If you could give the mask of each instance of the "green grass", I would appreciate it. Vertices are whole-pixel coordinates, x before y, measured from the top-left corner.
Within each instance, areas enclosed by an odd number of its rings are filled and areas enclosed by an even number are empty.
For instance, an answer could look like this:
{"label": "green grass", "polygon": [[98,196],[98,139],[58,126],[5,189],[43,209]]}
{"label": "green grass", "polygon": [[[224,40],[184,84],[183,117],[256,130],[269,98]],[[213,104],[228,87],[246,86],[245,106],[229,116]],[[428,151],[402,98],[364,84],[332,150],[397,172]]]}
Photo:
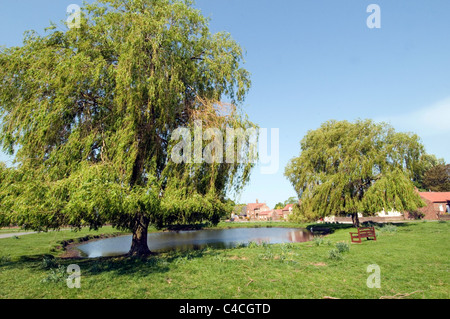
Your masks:
{"label": "green grass", "polygon": [[[354,230],[341,226],[333,233],[315,242],[275,245],[258,245],[254,243],[249,246],[226,250],[206,249],[199,251],[165,253],[142,260],[129,258],[110,258],[69,260],[57,258],[62,252],[60,241],[82,237],[116,233],[112,227],[106,227],[97,232],[85,230],[77,233],[66,231],[28,235],[15,238],[0,239],[0,298],[135,298],[178,299],[182,298],[285,299],[321,298],[325,297],[377,299],[384,296],[394,296],[398,294],[409,294],[406,298],[446,299],[450,297],[449,284],[450,249],[449,223],[427,222],[418,222],[377,228],[378,241],[365,241],[361,244],[351,244],[348,232]],[[73,262],[81,267],[81,289],[69,289],[65,281],[68,275],[63,270]],[[381,289],[369,289],[366,284],[368,276],[367,267],[373,264],[379,265],[381,272]],[[221,223],[219,227],[253,226],[256,224],[229,224]],[[44,255],[57,256],[51,262],[43,264]],[[292,227],[296,224],[270,223],[271,227],[282,226]],[[340,257],[332,257],[331,250]],[[260,223],[260,227],[268,224]]]}

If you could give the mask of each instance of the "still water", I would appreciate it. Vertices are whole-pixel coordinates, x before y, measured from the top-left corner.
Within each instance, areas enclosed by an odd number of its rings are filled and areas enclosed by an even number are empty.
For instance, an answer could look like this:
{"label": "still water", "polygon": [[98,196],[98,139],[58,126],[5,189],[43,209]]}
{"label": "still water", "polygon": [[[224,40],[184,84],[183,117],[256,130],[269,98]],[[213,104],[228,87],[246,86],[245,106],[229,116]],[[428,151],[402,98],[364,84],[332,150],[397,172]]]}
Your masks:
{"label": "still water", "polygon": [[[206,247],[221,248],[232,248],[241,245],[249,244],[250,242],[276,244],[302,242],[312,240],[313,236],[308,230],[296,228],[235,228],[231,229],[224,229],[170,232],[152,233],[148,234],[148,245],[150,250],[154,252],[158,252],[174,250],[183,250],[202,249]],[[91,242],[78,246],[83,256],[90,258],[116,256],[125,254],[130,250],[132,238],[131,235],[100,240]]]}

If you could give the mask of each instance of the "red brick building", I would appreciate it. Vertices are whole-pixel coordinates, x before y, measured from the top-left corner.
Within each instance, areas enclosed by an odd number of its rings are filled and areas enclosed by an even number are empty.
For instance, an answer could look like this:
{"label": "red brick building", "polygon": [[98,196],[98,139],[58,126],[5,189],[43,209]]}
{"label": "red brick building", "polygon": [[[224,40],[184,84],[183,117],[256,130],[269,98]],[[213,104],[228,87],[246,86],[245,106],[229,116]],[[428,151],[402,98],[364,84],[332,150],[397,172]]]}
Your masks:
{"label": "red brick building", "polygon": [[284,220],[285,218],[284,213],[283,215],[283,210],[281,209],[274,209],[273,212],[273,216],[274,220]]}
{"label": "red brick building", "polygon": [[239,215],[232,214],[232,219],[243,219],[247,218],[248,220],[257,221],[279,221],[288,220],[288,216],[292,213],[293,208],[293,204],[286,205],[283,209],[270,209],[266,203],[260,203],[257,199],[255,203],[250,203],[242,210],[246,212]]}
{"label": "red brick building", "polygon": [[287,204],[282,210],[282,217],[283,219],[288,220],[289,215],[292,213],[294,204]]}
{"label": "red brick building", "polygon": [[[426,204],[426,206],[419,209],[419,213],[421,213],[424,215],[423,219],[428,220],[450,219],[450,192],[420,192],[419,194]],[[410,214],[405,214],[405,217],[409,217]]]}
{"label": "red brick building", "polygon": [[247,205],[247,217],[252,220],[267,220],[269,217],[269,213],[272,213],[271,209],[264,203],[259,203],[257,199],[255,203],[251,203]]}

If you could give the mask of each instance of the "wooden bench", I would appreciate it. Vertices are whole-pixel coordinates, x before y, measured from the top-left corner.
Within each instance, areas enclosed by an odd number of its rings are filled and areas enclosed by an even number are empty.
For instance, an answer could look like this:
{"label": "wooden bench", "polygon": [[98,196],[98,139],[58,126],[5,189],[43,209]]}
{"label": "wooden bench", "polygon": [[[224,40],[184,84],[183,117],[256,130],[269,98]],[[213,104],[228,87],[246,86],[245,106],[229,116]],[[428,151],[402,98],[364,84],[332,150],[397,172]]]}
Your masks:
{"label": "wooden bench", "polygon": [[357,229],[359,231],[356,233],[350,232],[351,237],[351,241],[354,243],[360,243],[362,242],[362,238],[367,238],[367,240],[376,240],[375,228],[373,227],[361,227]]}

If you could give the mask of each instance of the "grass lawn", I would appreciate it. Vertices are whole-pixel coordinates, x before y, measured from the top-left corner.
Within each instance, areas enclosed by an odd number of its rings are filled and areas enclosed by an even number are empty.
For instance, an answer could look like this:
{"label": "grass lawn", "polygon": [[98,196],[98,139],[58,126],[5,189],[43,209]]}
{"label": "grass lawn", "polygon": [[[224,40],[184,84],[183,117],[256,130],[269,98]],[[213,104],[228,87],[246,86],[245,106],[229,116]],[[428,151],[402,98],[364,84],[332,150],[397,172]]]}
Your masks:
{"label": "grass lawn", "polygon": [[[363,244],[350,244],[349,228],[338,228],[331,235],[305,243],[273,245],[252,245],[228,250],[206,249],[200,251],[164,253],[144,260],[127,258],[75,259],[61,259],[61,241],[83,237],[88,235],[113,234],[116,230],[108,226],[98,231],[83,230],[79,232],[64,231],[35,234],[12,238],[0,239],[0,298],[96,298],[209,299],[313,299],[326,297],[375,299],[393,296],[408,298],[448,299],[450,295],[449,285],[450,275],[450,235],[448,222],[412,222],[378,229],[378,241],[363,240]],[[69,264],[78,264],[81,269],[81,289],[68,289],[66,282],[67,274],[65,270]],[[381,288],[368,288],[367,279],[372,274],[367,272],[368,265],[379,265]],[[347,242],[339,246],[346,251],[330,256],[330,250],[336,252],[338,242]],[[222,224],[218,227],[254,226],[255,224]],[[295,224],[270,223],[271,226],[295,226]],[[55,259],[44,258],[45,255],[54,255]]]}

